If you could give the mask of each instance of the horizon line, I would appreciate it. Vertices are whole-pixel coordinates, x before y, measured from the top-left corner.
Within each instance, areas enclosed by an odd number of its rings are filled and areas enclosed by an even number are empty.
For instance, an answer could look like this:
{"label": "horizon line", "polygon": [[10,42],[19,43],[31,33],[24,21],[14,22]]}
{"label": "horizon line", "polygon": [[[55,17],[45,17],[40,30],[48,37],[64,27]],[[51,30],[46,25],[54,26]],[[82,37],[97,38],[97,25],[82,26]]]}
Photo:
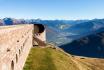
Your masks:
{"label": "horizon line", "polygon": [[100,19],[104,19],[104,18],[89,18],[91,19],[87,18],[89,19],[84,18],[76,19],[70,19],[58,18],[47,19],[39,18],[20,18],[8,17],[0,17],[0,19],[9,18],[15,19],[19,19],[30,20],[32,19],[37,20],[89,20]]}

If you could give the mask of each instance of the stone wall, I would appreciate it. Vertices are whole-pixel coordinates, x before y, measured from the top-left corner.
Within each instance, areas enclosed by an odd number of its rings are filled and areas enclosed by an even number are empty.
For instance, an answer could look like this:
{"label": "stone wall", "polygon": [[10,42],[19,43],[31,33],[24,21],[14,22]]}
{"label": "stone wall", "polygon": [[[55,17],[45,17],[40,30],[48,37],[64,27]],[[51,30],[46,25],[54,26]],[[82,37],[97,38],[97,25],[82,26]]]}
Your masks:
{"label": "stone wall", "polygon": [[32,46],[33,34],[33,32],[34,28],[32,24],[24,24],[26,25],[21,25],[5,26],[1,26],[0,29],[0,70],[22,70],[27,57],[30,50]]}

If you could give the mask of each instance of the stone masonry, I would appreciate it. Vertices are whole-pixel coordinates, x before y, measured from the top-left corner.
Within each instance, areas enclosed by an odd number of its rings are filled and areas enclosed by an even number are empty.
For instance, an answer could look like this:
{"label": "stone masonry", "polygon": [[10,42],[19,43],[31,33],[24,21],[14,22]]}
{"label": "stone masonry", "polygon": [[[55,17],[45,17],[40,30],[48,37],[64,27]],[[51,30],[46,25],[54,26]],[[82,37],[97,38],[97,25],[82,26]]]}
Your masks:
{"label": "stone masonry", "polygon": [[[22,70],[25,62],[30,50],[33,45],[32,42],[33,44],[33,35],[34,35],[33,33],[34,29],[34,25],[32,24],[27,24],[23,25],[17,25],[5,26],[1,26],[0,29],[0,70]],[[46,35],[43,33],[44,35],[43,37]],[[42,38],[42,35],[41,36]],[[40,39],[41,41],[41,38]]]}

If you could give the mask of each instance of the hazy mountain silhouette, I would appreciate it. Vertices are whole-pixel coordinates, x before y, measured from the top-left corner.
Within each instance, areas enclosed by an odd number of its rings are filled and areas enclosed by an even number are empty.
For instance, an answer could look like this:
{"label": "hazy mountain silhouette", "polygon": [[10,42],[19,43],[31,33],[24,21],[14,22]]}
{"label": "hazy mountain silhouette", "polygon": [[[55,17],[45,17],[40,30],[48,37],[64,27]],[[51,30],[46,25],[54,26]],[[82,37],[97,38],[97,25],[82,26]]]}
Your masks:
{"label": "hazy mountain silhouette", "polygon": [[13,20],[10,18],[4,18],[3,20],[6,26],[7,25],[13,25]]}
{"label": "hazy mountain silhouette", "polygon": [[97,30],[97,32],[87,36],[81,38],[73,41],[70,43],[59,46],[59,47],[63,49],[67,52],[74,55],[82,56],[91,57],[100,58],[104,58],[104,30],[102,27],[99,32]]}

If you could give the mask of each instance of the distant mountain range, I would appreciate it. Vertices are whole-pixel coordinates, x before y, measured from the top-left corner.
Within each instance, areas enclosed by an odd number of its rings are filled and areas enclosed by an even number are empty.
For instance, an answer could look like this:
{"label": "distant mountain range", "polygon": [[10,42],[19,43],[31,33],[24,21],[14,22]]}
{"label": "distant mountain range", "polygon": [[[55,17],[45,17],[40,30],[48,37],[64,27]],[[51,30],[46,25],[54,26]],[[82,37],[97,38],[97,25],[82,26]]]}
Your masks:
{"label": "distant mountain range", "polygon": [[[99,32],[104,31],[104,19],[96,19],[92,20],[85,20],[84,22],[84,19],[82,23],[82,20],[80,23],[79,20],[78,23],[74,23],[75,22],[77,22],[77,21],[73,21],[73,22],[73,24],[71,20],[71,23],[62,23],[64,24],[60,23],[55,24],[53,23],[55,26],[54,27],[49,24],[48,25],[52,33],[48,32],[50,33],[47,33],[47,35],[50,43],[51,42],[55,43],[59,46],[65,44],[70,43],[74,40],[76,40],[89,35],[94,34]],[[52,38],[52,39],[49,38],[53,37]]]}
{"label": "distant mountain range", "polygon": [[100,58],[104,58],[104,28],[102,32],[102,30],[96,33],[91,34],[87,36],[83,37],[80,38],[75,40],[70,43],[65,44],[60,46],[59,47],[63,49],[67,52],[74,55],[80,56],[91,57]]}

